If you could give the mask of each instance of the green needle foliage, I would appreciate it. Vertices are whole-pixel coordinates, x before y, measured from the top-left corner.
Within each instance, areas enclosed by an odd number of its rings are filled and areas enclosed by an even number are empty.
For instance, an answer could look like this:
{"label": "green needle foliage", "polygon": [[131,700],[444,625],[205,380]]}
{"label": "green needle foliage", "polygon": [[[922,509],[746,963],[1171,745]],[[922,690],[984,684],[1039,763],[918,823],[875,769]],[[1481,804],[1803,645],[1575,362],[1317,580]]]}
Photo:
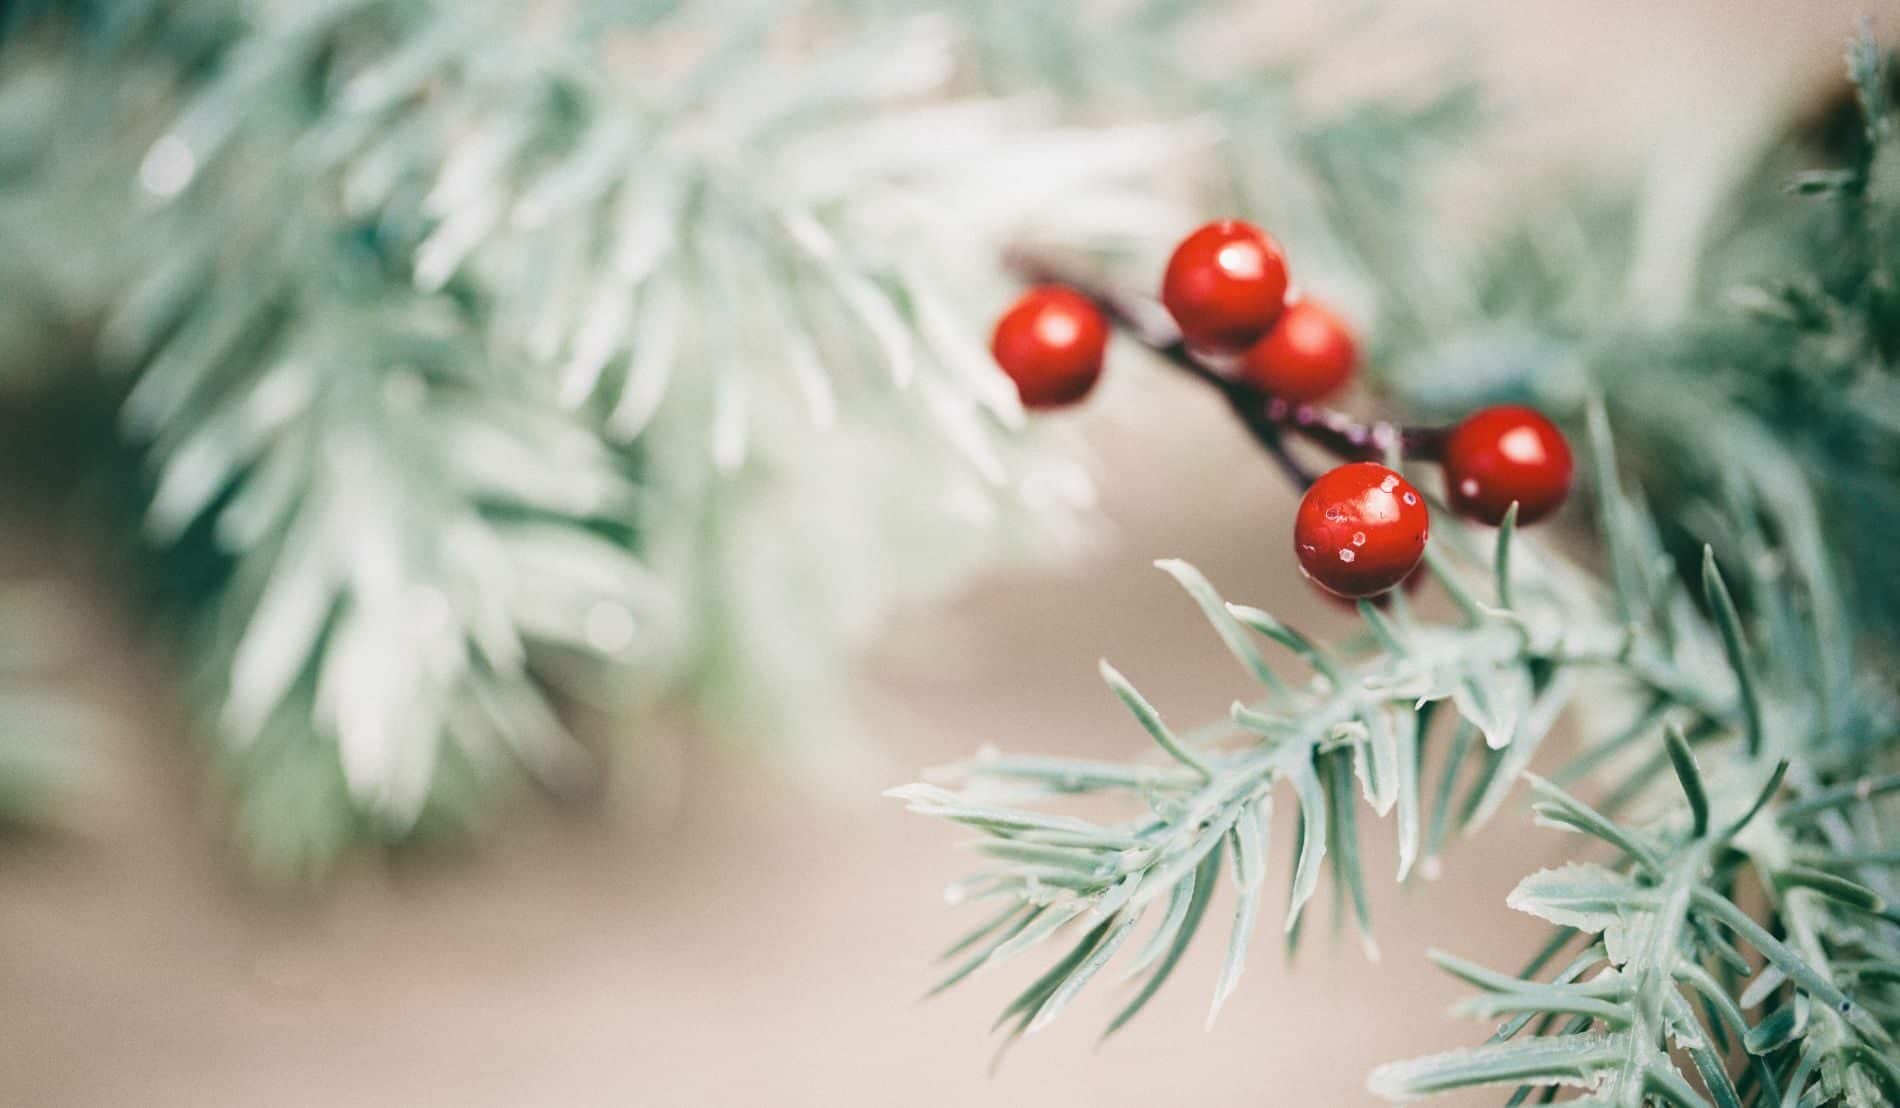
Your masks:
{"label": "green needle foliage", "polygon": [[[1449,277],[1423,270],[1395,278],[1401,303],[1447,303],[1476,287],[1463,313],[1399,312],[1382,383],[1415,411],[1452,416],[1496,400],[1529,400],[1552,412],[1580,412],[1586,392],[1603,394],[1674,552],[1684,558],[1708,542],[1728,561],[1746,556],[1720,516],[1696,507],[1715,486],[1771,515],[1791,575],[1830,578],[1874,634],[1887,637],[1900,618],[1900,578],[1888,557],[1900,535],[1900,295],[1896,295],[1896,243],[1900,243],[1900,122],[1893,65],[1869,32],[1848,44],[1846,99],[1837,110],[1758,154],[1758,166],[1739,180],[1702,171],[1674,145],[1658,151],[1654,190],[1625,196],[1589,190],[1571,204],[1531,206],[1521,223]],[[1657,253],[1657,242],[1682,243],[1691,265]]]}
{"label": "green needle foliage", "polygon": [[315,872],[355,838],[393,839],[475,818],[486,785],[522,766],[550,785],[571,781],[581,759],[555,714],[560,694],[579,691],[626,709],[684,685],[715,707],[746,701],[737,725],[836,736],[839,669],[884,613],[999,557],[1043,558],[1073,547],[1093,493],[1081,465],[1028,432],[1013,389],[986,354],[980,322],[1007,288],[999,258],[1025,225],[1086,245],[1187,218],[1130,186],[1185,147],[1162,128],[1052,128],[1004,102],[954,96],[958,41],[942,14],[836,26],[823,5],[578,3],[550,13],[492,0],[400,0],[265,4],[234,0],[130,0],[108,5],[8,4],[0,23],[0,262],[9,331],[72,336],[63,363],[104,373],[150,485],[140,530],[162,574],[202,585],[175,616],[188,637],[245,845],[268,873]]}
{"label": "green needle foliage", "polygon": [[[1357,650],[1326,648],[1260,610],[1227,604],[1185,564],[1166,562],[1264,693],[1215,726],[1178,732],[1114,669],[1103,674],[1165,757],[1129,764],[994,755],[949,769],[932,783],[894,790],[917,810],[976,829],[989,866],[951,889],[953,899],[995,902],[994,914],[959,943],[943,986],[1045,944],[1067,951],[1005,1010],[1008,1040],[1052,1019],[1112,963],[1140,984],[1108,1026],[1118,1029],[1160,989],[1201,927],[1215,886],[1230,883],[1236,899],[1210,1020],[1241,975],[1272,855],[1265,835],[1276,796],[1299,807],[1285,926],[1290,940],[1328,867],[1368,935],[1354,778],[1369,814],[1394,818],[1401,880],[1438,853],[1450,829],[1476,827],[1499,811],[1516,781],[1528,779],[1539,824],[1581,835],[1608,861],[1580,861],[1525,878],[1507,904],[1552,924],[1551,942],[1517,976],[1439,954],[1441,965],[1480,990],[1466,1012],[1501,1024],[1483,1046],[1380,1067],[1368,1086],[1394,1101],[1493,1085],[1513,1104],[1571,1093],[1604,1106],[1880,1105],[1900,1102],[1900,928],[1892,798],[1900,789],[1900,712],[1890,678],[1855,655],[1892,648],[1883,606],[1850,606],[1842,591],[1891,584],[1892,551],[1872,540],[1896,483],[1886,470],[1894,323],[1889,85],[1877,50],[1863,37],[1849,56],[1868,126],[1850,167],[1800,181],[1838,206],[1803,229],[1819,280],[1784,284],[1745,318],[1695,316],[1667,334],[1633,331],[1609,341],[1580,325],[1563,347],[1608,384],[1607,404],[1587,404],[1605,586],[1502,527],[1489,557],[1441,515],[1428,565],[1463,617],[1450,625],[1417,620],[1399,595],[1388,612],[1361,604],[1369,634]],[[1655,464],[1670,509],[1659,517],[1623,488],[1609,434],[1611,409],[1639,427],[1638,459]],[[1569,703],[1599,732],[1547,781],[1529,772],[1539,745]],[[1121,796],[1142,814],[1108,823],[1059,810],[1081,794]],[[1828,475],[1849,454],[1874,494],[1836,510]],[[1658,350],[1667,371],[1646,387],[1608,366],[1652,366],[1637,351]],[[1855,563],[1844,576],[1826,553],[1842,526],[1841,544]],[[1789,395],[1833,414],[1819,424],[1785,406]],[[1629,705],[1627,716],[1603,728],[1604,705]]]}
{"label": "green needle foliage", "polygon": [[[572,779],[578,756],[531,667],[558,653],[626,661],[665,608],[660,586],[625,546],[635,496],[625,466],[588,428],[543,399],[502,348],[484,343],[470,302],[424,283],[391,280],[393,217],[305,199],[332,181],[349,141],[311,133],[344,124],[308,98],[344,37],[385,29],[351,4],[275,23],[233,8],[200,24],[165,6],[126,5],[63,29],[88,40],[13,89],[17,118],[45,110],[37,151],[10,198],[14,229],[35,253],[70,241],[83,251],[105,236],[120,245],[116,270],[80,271],[110,286],[97,327],[98,361],[129,376],[121,410],[122,435],[142,450],[153,478],[143,537],[159,547],[209,549],[213,584],[190,626],[200,656],[244,844],[263,873],[286,877],[319,870],[357,835],[403,839],[430,813],[463,823],[480,784],[515,763],[555,785]],[[156,114],[148,102],[159,88],[171,94]]]}
{"label": "green needle foliage", "polygon": [[[1147,918],[1149,931],[1119,973],[1143,982],[1108,1027],[1124,1025],[1165,981],[1202,924],[1213,886],[1229,881],[1237,895],[1210,1021],[1241,975],[1273,856],[1266,832],[1276,796],[1299,806],[1284,927],[1291,940],[1326,868],[1343,885],[1368,936],[1357,806],[1394,823],[1401,881],[1438,853],[1448,828],[1474,828],[1499,811],[1514,782],[1530,779],[1538,823],[1588,836],[1611,850],[1614,864],[1577,863],[1527,877],[1508,902],[1559,929],[1522,979],[1443,956],[1445,968],[1483,989],[1469,1013],[1506,1022],[1487,1046],[1385,1067],[1371,1077],[1373,1091],[1398,1100],[1477,1085],[1579,1086],[1604,1105],[1878,1102],[1900,1093],[1892,1035],[1900,1028],[1900,917],[1888,910],[1894,877],[1879,805],[1900,778],[1869,774],[1900,752],[1893,703],[1870,691],[1835,702],[1799,660],[1840,645],[1796,640],[1763,651],[1756,626],[1814,636],[1809,598],[1742,568],[1760,605],[1745,624],[1711,555],[1700,566],[1701,590],[1686,587],[1648,519],[1611,478],[1599,489],[1609,560],[1627,571],[1606,591],[1507,528],[1497,531],[1488,582],[1469,537],[1440,522],[1430,567],[1463,617],[1447,625],[1419,619],[1397,598],[1388,613],[1362,604],[1371,634],[1361,652],[1329,650],[1259,610],[1226,603],[1185,563],[1160,563],[1185,586],[1265,696],[1233,707],[1226,725],[1176,733],[1117,671],[1103,675],[1167,758],[1134,765],[992,755],[951,769],[948,783],[894,790],[915,809],[980,830],[989,868],[952,888],[953,898],[998,903],[995,913],[959,943],[943,986],[1085,927],[1057,963],[1005,1009],[1011,1038],[1046,1023],[1109,965]],[[1642,705],[1633,724],[1595,739],[1576,760],[1609,799],[1594,808],[1527,769],[1564,707],[1587,690],[1590,699]],[[1139,800],[1143,816],[1109,824],[1049,811],[1050,802],[1100,792]],[[1433,782],[1424,751],[1447,744]],[[1764,543],[1759,519],[1733,520]],[[1538,975],[1573,950],[1551,980]]]}

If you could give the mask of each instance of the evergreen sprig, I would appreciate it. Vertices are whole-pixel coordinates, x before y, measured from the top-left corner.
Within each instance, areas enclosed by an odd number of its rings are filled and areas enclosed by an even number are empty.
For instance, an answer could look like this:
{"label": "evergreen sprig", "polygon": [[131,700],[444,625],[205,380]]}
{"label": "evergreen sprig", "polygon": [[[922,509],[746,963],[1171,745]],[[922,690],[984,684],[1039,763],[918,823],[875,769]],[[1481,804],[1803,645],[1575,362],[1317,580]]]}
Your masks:
{"label": "evergreen sprig", "polygon": [[1465,312],[1400,318],[1381,382],[1412,410],[1445,414],[1500,400],[1531,400],[1552,412],[1577,412],[1590,391],[1603,395],[1678,555],[1711,542],[1727,562],[1745,557],[1716,514],[1688,510],[1714,485],[1770,514],[1788,567],[1825,604],[1841,598],[1841,607],[1817,615],[1847,623],[1851,605],[1877,633],[1900,619],[1900,591],[1884,557],[1900,538],[1900,430],[1891,414],[1900,410],[1900,296],[1895,296],[1895,242],[1900,240],[1900,160],[1892,59],[1866,29],[1848,43],[1848,101],[1825,121],[1752,153],[1759,164],[1737,180],[1664,145],[1657,153],[1656,196],[1577,187],[1578,195],[1528,207],[1521,222],[1473,252],[1468,244],[1443,243],[1438,252],[1465,258],[1448,273],[1424,268],[1393,272],[1400,301],[1452,302],[1473,289]]}
{"label": "evergreen sprig", "polygon": [[[1893,206],[1877,195],[1890,190],[1894,110],[1884,54],[1866,32],[1849,45],[1848,66],[1864,125],[1843,168],[1798,175],[1794,190],[1824,198],[1825,209],[1790,212],[1784,198],[1748,210],[1742,234],[1710,251],[1702,278],[1716,289],[1747,283],[1729,309],[1691,313],[1676,333],[1593,340],[1585,356],[1638,433],[1669,506],[1741,569],[1754,644],[1706,546],[1701,573],[1705,606],[1716,620],[1741,694],[1731,714],[1696,713],[1701,735],[1740,738],[1717,774],[1704,775],[1679,732],[1632,773],[1611,782],[1610,801],[1626,804],[1663,765],[1673,766],[1682,792],[1631,828],[1603,818],[1574,826],[1618,847],[1621,869],[1594,868],[1560,894],[1595,900],[1582,920],[1553,903],[1546,874],[1526,880],[1512,906],[1602,938],[1561,974],[1563,991],[1611,989],[1622,1011],[1568,1011],[1526,972],[1523,980],[1454,968],[1491,994],[1536,994],[1540,1036],[1520,1040],[1521,1017],[1478,1052],[1386,1067],[1373,1076],[1374,1089],[1399,1098],[1473,1084],[1507,1082],[1546,1085],[1589,1085],[1591,1104],[1888,1104],[1900,1099],[1894,976],[1900,950],[1890,858],[1892,809],[1885,801],[1898,744],[1890,684],[1856,683],[1853,651],[1863,635],[1882,654],[1892,647],[1883,504],[1896,486],[1884,395],[1894,367]],[[1574,781],[1598,775],[1634,743],[1633,732],[1613,737],[1562,772]],[[1604,473],[1607,535],[1627,531],[1634,509]],[[1632,375],[1638,345],[1662,353]],[[1761,285],[1765,265],[1801,274]],[[1570,802],[1550,788],[1539,813]],[[1850,611],[1838,577],[1861,601]]]}
{"label": "evergreen sprig", "polygon": [[[1562,929],[1523,980],[1443,958],[1447,968],[1487,990],[1472,1012],[1511,1020],[1490,1046],[1380,1069],[1373,1090],[1400,1099],[1482,1084],[1584,1085],[1599,1104],[1632,1105],[1734,1103],[1753,1085],[1860,1105],[1893,1093],[1894,974],[1900,974],[1900,930],[1886,907],[1892,874],[1861,858],[1884,843],[1868,805],[1897,787],[1867,767],[1894,758],[1900,739],[1879,702],[1817,703],[1827,692],[1799,662],[1767,666],[1708,551],[1698,599],[1674,570],[1650,521],[1623,492],[1609,464],[1600,465],[1603,536],[1618,580],[1609,594],[1579,584],[1548,554],[1536,573],[1522,568],[1535,548],[1501,528],[1490,584],[1480,600],[1472,558],[1435,553],[1430,567],[1465,618],[1447,626],[1417,620],[1397,597],[1388,614],[1362,602],[1371,640],[1364,655],[1343,658],[1260,611],[1226,604],[1184,563],[1162,563],[1195,597],[1230,650],[1269,691],[1257,704],[1234,706],[1227,726],[1178,734],[1110,667],[1103,675],[1172,762],[1123,766],[1062,759],[988,757],[954,768],[958,792],[921,784],[894,791],[918,810],[979,829],[991,867],[952,888],[956,899],[1000,900],[998,912],[960,942],[945,986],[1051,939],[1073,922],[1089,929],[1004,1012],[1011,1038],[1049,1020],[1113,959],[1144,917],[1159,919],[1126,973],[1146,980],[1109,1029],[1131,1018],[1169,975],[1200,924],[1226,854],[1238,903],[1212,1011],[1217,1012],[1242,969],[1269,859],[1265,834],[1275,787],[1287,784],[1301,810],[1286,929],[1293,935],[1328,854],[1364,931],[1367,922],[1353,776],[1375,816],[1397,812],[1401,880],[1418,854],[1435,703],[1450,700],[1460,718],[1441,766],[1423,849],[1434,859],[1446,827],[1476,824],[1496,812],[1566,704],[1584,686],[1647,705],[1633,725],[1594,742],[1578,759],[1608,791],[1600,810],[1533,776],[1539,822],[1592,836],[1619,853],[1621,869],[1582,862],[1527,878],[1510,903]],[[1102,824],[1046,811],[1047,801],[1101,791],[1141,800],[1146,816]],[[1763,625],[1815,628],[1786,588],[1754,616]],[[1311,674],[1293,682],[1272,668],[1249,631],[1283,648]],[[1583,951],[1550,983],[1533,975],[1581,934]],[[1854,809],[1829,840],[1817,835],[1816,816]],[[1737,905],[1753,887],[1776,905],[1760,918]],[[1727,1072],[1730,1035],[1750,1060],[1738,1079]],[[1651,810],[1640,825],[1621,823],[1616,813],[1639,802]],[[1656,768],[1674,767],[1674,794],[1657,795]],[[1458,794],[1478,734],[1485,737],[1481,759]],[[1771,967],[1743,985],[1752,964],[1741,947]]]}
{"label": "evergreen sprig", "polygon": [[[1238,906],[1214,1010],[1241,970],[1265,869],[1264,817],[1275,784],[1288,781],[1302,811],[1288,927],[1293,932],[1327,847],[1364,928],[1364,900],[1348,772],[1358,769],[1375,813],[1398,810],[1402,877],[1412,858],[1434,703],[1450,698],[1463,718],[1442,761],[1427,850],[1447,826],[1493,813],[1576,683],[1622,693],[1588,700],[1641,705],[1554,776],[1602,791],[1595,807],[1532,775],[1538,822],[1585,835],[1614,852],[1615,864],[1578,862],[1525,879],[1508,903],[1553,924],[1553,939],[1520,977],[1439,954],[1441,965],[1481,989],[1469,1012],[1505,1021],[1488,1045],[1379,1068],[1370,1089],[1395,1100],[1487,1085],[1516,1086],[1511,1104],[1573,1088],[1600,1105],[1887,1104],[1900,1098],[1894,1036],[1900,1029],[1900,936],[1890,832],[1900,741],[1891,688],[1856,675],[1857,640],[1867,629],[1883,651],[1891,631],[1843,602],[1815,493],[1817,447],[1857,459],[1859,480],[1891,491],[1869,394],[1887,372],[1891,271],[1876,199],[1891,111],[1879,51],[1863,36],[1849,57],[1868,124],[1861,155],[1846,169],[1801,184],[1837,202],[1837,233],[1807,240],[1842,257],[1815,267],[1829,278],[1782,287],[1766,323],[1685,322],[1679,335],[1602,340],[1583,325],[1557,342],[1590,365],[1625,362],[1639,340],[1660,347],[1683,376],[1651,388],[1605,372],[1617,412],[1636,407],[1648,458],[1692,455],[1701,493],[1675,473],[1668,530],[1621,486],[1604,405],[1588,407],[1608,592],[1565,589],[1542,615],[1513,570],[1511,527],[1500,529],[1488,604],[1442,551],[1431,566],[1467,619],[1461,627],[1421,627],[1397,597],[1390,617],[1363,603],[1370,652],[1344,661],[1260,612],[1223,605],[1199,576],[1175,566],[1233,652],[1269,690],[1264,702],[1232,711],[1232,725],[1182,737],[1110,669],[1111,685],[1180,768],[992,757],[956,769],[957,793],[926,785],[897,791],[917,808],[982,830],[993,865],[952,892],[1003,901],[1002,912],[963,940],[949,983],[1047,940],[1072,920],[1089,930],[1004,1013],[1011,1038],[1044,1023],[1110,962],[1150,906],[1161,919],[1129,971],[1146,981],[1109,1029],[1131,1018],[1170,974],[1201,920],[1228,853]],[[1044,805],[1072,793],[1107,791],[1141,800],[1147,817],[1109,825],[1049,814]],[[1458,785],[1503,673],[1515,674],[1514,715],[1458,803]],[[1449,668],[1450,683],[1423,682],[1364,714],[1414,652]],[[1243,626],[1284,647],[1316,672],[1310,682],[1289,682],[1268,666]],[[1462,669],[1472,637],[1504,629],[1514,650],[1484,659],[1489,683]],[[1838,436],[1805,440],[1816,424],[1781,403],[1791,396],[1835,411]],[[1702,537],[1699,563],[1679,572],[1670,547],[1684,530]],[[1740,352],[1760,326],[1804,332]],[[1708,350],[1762,373],[1709,371]],[[1662,426],[1681,439],[1672,449],[1647,449]],[[1860,502],[1840,518],[1857,527],[1868,511]]]}
{"label": "evergreen sprig", "polygon": [[[1158,563],[1187,589],[1248,673],[1268,690],[1263,701],[1233,705],[1227,724],[1177,736],[1121,675],[1104,664],[1104,677],[1153,738],[1182,765],[1121,770],[1065,760],[986,758],[950,770],[962,793],[923,784],[896,791],[919,810],[963,822],[1013,844],[1035,844],[1032,860],[986,872],[963,891],[1012,900],[1038,927],[1001,932],[953,977],[1012,954],[1083,912],[1120,925],[1166,897],[1172,918],[1185,911],[1200,880],[1217,875],[1197,868],[1228,838],[1244,897],[1221,997],[1238,974],[1258,891],[1251,867],[1265,865],[1255,835],[1276,785],[1289,784],[1303,816],[1286,929],[1293,932],[1330,849],[1334,873],[1351,890],[1362,928],[1367,924],[1350,783],[1356,773],[1376,815],[1398,813],[1400,877],[1410,872],[1422,849],[1433,865],[1447,830],[1492,815],[1577,686],[1577,669],[1611,667],[1653,696],[1711,685],[1683,672],[1671,638],[1597,606],[1578,606],[1583,587],[1568,570],[1503,529],[1489,561],[1492,577],[1482,594],[1471,586],[1472,567],[1486,561],[1442,523],[1430,566],[1463,617],[1451,625],[1421,621],[1399,597],[1388,613],[1362,603],[1371,649],[1359,656],[1332,651],[1259,609],[1225,604],[1193,567],[1174,561]],[[1151,809],[1151,819],[1096,826],[991,804],[990,790],[1009,797],[1024,789],[1041,798],[1107,790],[1134,793]],[[1427,829],[1420,749],[1437,702],[1450,701],[1461,718]],[[1482,763],[1461,800],[1456,799],[1455,776],[1482,739]],[[1260,641],[1282,648],[1305,673],[1290,679],[1269,662]],[[1640,588],[1663,588],[1652,562]],[[1733,685],[1716,680],[1712,696],[1733,699]],[[1655,606],[1646,591],[1640,602],[1651,620]],[[1154,985],[1172,968],[1163,961]]]}
{"label": "evergreen sprig", "polygon": [[[695,677],[709,699],[767,700],[768,717],[831,733],[832,716],[769,699],[843,684],[833,668],[886,609],[993,557],[1067,549],[1093,494],[1081,466],[1027,434],[1013,390],[987,356],[966,306],[1002,284],[993,248],[1029,220],[1092,243],[1169,211],[1125,185],[1184,146],[1170,131],[1051,128],[1004,102],[947,97],[958,43],[941,17],[831,26],[820,5],[574,5],[551,14],[504,3],[367,0],[338,4],[132,3],[9,7],[0,37],[0,264],[22,303],[88,348],[65,358],[118,373],[125,436],[148,460],[153,487],[142,534],[210,586],[184,610],[247,845],[266,870],[307,872],[360,835],[389,839],[472,815],[473,787],[513,760],[565,781],[576,753],[555,716],[550,676],[640,661],[637,702]],[[860,511],[919,551],[913,559],[770,559],[752,532],[815,485],[853,529]]]}
{"label": "evergreen sprig", "polygon": [[[278,875],[318,870],[359,832],[382,838],[406,838],[426,809],[452,824],[468,820],[480,785],[509,763],[524,765],[549,785],[572,785],[585,758],[558,719],[545,686],[563,657],[622,667],[664,647],[677,617],[668,589],[626,549],[621,522],[635,517],[636,493],[623,468],[591,433],[530,397],[495,385],[496,367],[453,325],[454,306],[434,296],[389,297],[379,290],[372,298],[293,304],[269,341],[276,359],[270,370],[193,399],[203,418],[133,424],[150,439],[156,482],[144,532],[157,543],[206,534],[228,565],[199,644],[216,697],[216,726],[241,789],[237,811],[242,838],[259,867]],[[124,409],[134,421],[199,363],[169,346],[143,372]]]}

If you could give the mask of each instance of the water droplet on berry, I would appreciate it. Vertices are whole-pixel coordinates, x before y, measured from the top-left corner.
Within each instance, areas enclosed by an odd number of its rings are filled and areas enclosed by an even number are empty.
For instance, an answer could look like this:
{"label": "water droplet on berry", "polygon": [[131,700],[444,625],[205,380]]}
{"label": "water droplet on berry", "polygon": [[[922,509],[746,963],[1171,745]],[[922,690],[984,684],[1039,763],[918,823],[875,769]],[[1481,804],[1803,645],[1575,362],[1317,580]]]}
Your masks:
{"label": "water droplet on berry", "polygon": [[1475,478],[1466,477],[1459,485],[1459,490],[1461,495],[1468,498],[1475,498],[1478,494],[1481,487]]}
{"label": "water droplet on berry", "polygon": [[1367,535],[1362,531],[1353,533],[1352,540],[1353,545],[1357,547],[1361,547],[1365,545],[1367,541]]}
{"label": "water droplet on berry", "polygon": [[1404,503],[1409,506],[1416,505],[1418,502],[1417,497],[1412,492],[1406,492],[1402,498]]}
{"label": "water droplet on berry", "polygon": [[1392,475],[1388,474],[1380,483],[1380,491],[1388,493],[1392,492],[1397,486],[1399,479],[1396,475]]}
{"label": "water droplet on berry", "polygon": [[1323,514],[1328,521],[1337,522],[1343,520],[1344,516],[1343,509],[1336,505],[1326,508]]}
{"label": "water droplet on berry", "polygon": [[1356,556],[1354,551],[1350,549],[1341,549],[1338,553],[1339,560],[1344,563],[1350,563],[1354,561]]}

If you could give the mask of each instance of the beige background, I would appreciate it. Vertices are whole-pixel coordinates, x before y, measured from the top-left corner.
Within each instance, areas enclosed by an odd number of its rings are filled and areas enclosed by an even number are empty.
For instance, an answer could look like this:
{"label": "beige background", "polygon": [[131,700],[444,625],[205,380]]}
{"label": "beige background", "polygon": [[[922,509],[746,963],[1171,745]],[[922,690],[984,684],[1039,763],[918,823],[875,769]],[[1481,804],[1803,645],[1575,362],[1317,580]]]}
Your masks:
{"label": "beige background", "polygon": [[[1192,719],[1245,691],[1240,675],[1172,584],[1147,565],[1158,554],[1192,558],[1228,593],[1318,625],[1341,617],[1299,585],[1283,535],[1290,496],[1212,404],[1132,362],[1085,417],[1121,540],[1094,563],[1057,576],[985,582],[940,611],[908,617],[866,666],[865,708],[888,761],[836,795],[814,795],[670,726],[643,740],[599,805],[579,813],[524,812],[479,858],[350,876],[329,900],[274,905],[242,894],[215,860],[164,658],[139,644],[122,597],[99,582],[70,527],[6,517],[0,560],[51,574],[82,626],[74,683],[123,723],[104,738],[122,763],[80,837],[15,843],[0,851],[0,1103],[11,1105],[960,1105],[1361,1105],[1364,1072],[1380,1060],[1478,1040],[1485,1029],[1444,1015],[1459,990],[1421,958],[1434,945],[1510,967],[1542,934],[1500,903],[1518,876],[1559,856],[1564,843],[1507,810],[1490,835],[1457,845],[1442,880],[1394,888],[1388,826],[1368,832],[1382,962],[1329,935],[1325,894],[1298,960],[1289,967],[1263,931],[1246,979],[1211,1033],[1201,1027],[1221,951],[1203,940],[1141,1019],[1101,1049],[1093,1042],[1117,998],[1102,985],[987,1078],[989,1020],[1038,963],[1006,968],[923,1005],[932,953],[959,929],[939,891],[966,861],[953,830],[907,814],[877,790],[985,743],[1121,756],[1145,741],[1098,684],[1093,660],[1106,652],[1173,716]],[[1769,106],[1838,77],[1833,55],[1860,6],[1829,3],[1541,3],[1476,5],[1487,61],[1518,95],[1520,148],[1637,159],[1665,129],[1739,134]],[[1282,886],[1289,836],[1279,834],[1272,888]]]}

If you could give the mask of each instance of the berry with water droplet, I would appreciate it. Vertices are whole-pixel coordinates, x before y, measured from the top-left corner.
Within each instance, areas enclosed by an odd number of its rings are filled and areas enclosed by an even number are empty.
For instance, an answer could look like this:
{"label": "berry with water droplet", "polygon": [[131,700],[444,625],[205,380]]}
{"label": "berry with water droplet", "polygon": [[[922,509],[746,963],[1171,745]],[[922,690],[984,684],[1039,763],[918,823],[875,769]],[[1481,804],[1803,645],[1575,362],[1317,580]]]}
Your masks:
{"label": "berry with water droplet", "polygon": [[1245,352],[1237,373],[1242,380],[1271,395],[1293,402],[1315,402],[1338,392],[1350,379],[1357,362],[1357,348],[1351,330],[1337,314],[1309,299],[1299,299],[1289,305],[1271,332]]}
{"label": "berry with water droplet", "polygon": [[1429,533],[1429,512],[1415,488],[1398,473],[1374,462],[1355,462],[1338,467],[1319,477],[1307,491],[1297,511],[1294,534],[1296,554],[1303,572],[1316,584],[1335,595],[1352,598],[1369,597],[1385,592],[1410,575],[1422,559]]}
{"label": "berry with water droplet", "polygon": [[1460,515],[1491,525],[1500,524],[1513,500],[1519,504],[1517,521],[1521,524],[1531,523],[1553,512],[1565,501],[1573,478],[1573,459],[1563,433],[1539,411],[1525,406],[1505,405],[1479,409],[1457,425],[1446,440],[1443,457],[1448,499]]}
{"label": "berry with water droplet", "polygon": [[1023,294],[997,322],[992,341],[992,352],[999,365],[1016,385],[1022,404],[1029,409],[1050,409],[1079,402],[1092,390],[1102,371],[1108,328],[1099,308],[1084,295],[1062,286],[1046,285],[1033,288]]}
{"label": "berry with water droplet", "polygon": [[1271,331],[1285,309],[1288,275],[1282,251],[1276,242],[1257,227],[1239,220],[1222,220],[1202,226],[1179,243],[1165,270],[1161,299],[1177,323],[1188,346],[1208,354],[1233,355],[1248,349]]}

